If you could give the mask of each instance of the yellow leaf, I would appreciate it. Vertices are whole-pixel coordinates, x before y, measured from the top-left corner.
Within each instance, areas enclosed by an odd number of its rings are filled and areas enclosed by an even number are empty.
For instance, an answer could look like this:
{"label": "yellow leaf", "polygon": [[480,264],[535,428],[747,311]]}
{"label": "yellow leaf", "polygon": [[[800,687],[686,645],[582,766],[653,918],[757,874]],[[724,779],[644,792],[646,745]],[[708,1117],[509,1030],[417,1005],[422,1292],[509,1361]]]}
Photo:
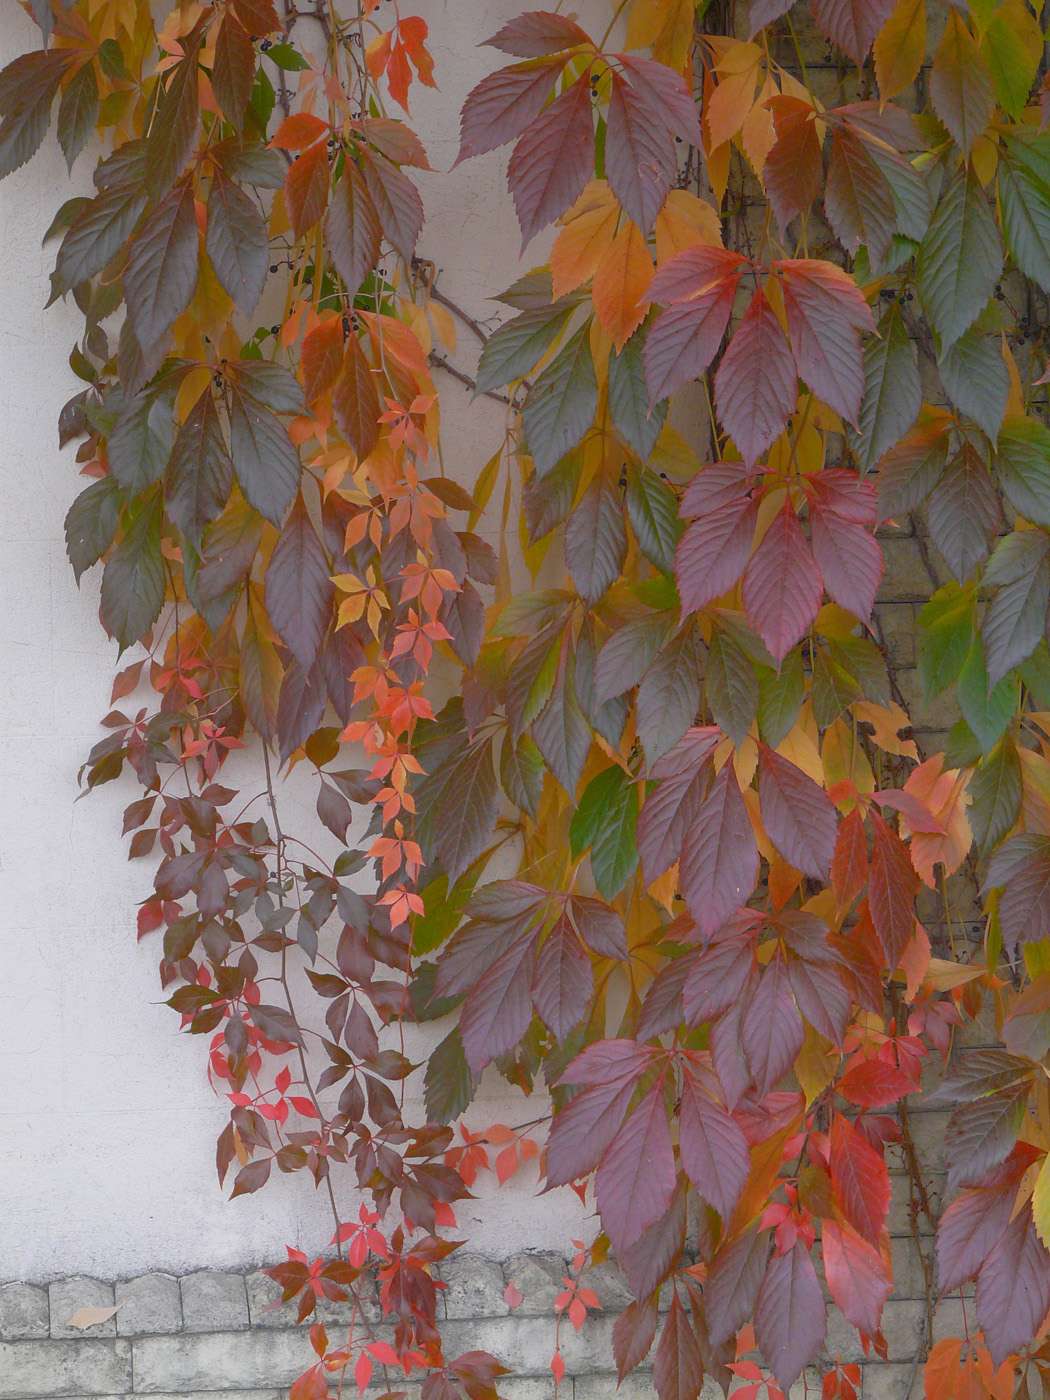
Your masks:
{"label": "yellow leaf", "polygon": [[982,186],[986,187],[990,184],[996,173],[998,165],[998,143],[982,133],[976,139],[971,154],[974,171]]}
{"label": "yellow leaf", "polygon": [[731,144],[727,142],[709,153],[707,159],[708,176],[717,207],[720,209],[725,199],[728,184],[732,151]]}
{"label": "yellow leaf", "polygon": [[811,731],[807,733],[807,727],[805,723],[806,711],[804,710],[789,733],[775,751],[796,766],[820,786],[824,786],[826,778],[816,739],[816,726],[814,722]]}
{"label": "yellow leaf", "polygon": [[874,44],[874,60],[880,95],[884,103],[908,88],[918,76],[926,51],[926,0],[900,0],[876,38]]}
{"label": "yellow leaf", "polygon": [[769,98],[779,95],[771,77],[766,77],[754,106],[742,124],[740,138],[741,144],[756,176],[760,178],[768,156],[776,141],[776,136],[772,113],[765,104]]}
{"label": "yellow leaf", "polygon": [[1025,416],[1024,393],[1016,363],[1008,344],[1006,336],[1004,332],[1001,337],[1001,346],[1003,358],[1006,364],[1009,378],[1009,390],[1006,411],[1007,416]]}
{"label": "yellow leaf", "polygon": [[657,264],[661,265],[679,252],[698,244],[722,246],[722,232],[718,213],[710,203],[685,190],[671,190],[656,220],[655,229]]}
{"label": "yellow leaf", "polygon": [[595,180],[589,183],[574,205],[562,218],[563,228],[555,240],[550,256],[554,299],[559,298],[590,279],[615,239],[620,209],[606,181]]}
{"label": "yellow leaf", "polygon": [[[852,782],[860,793],[872,793],[875,789],[875,780],[871,767],[852,726],[841,718],[826,730],[821,747],[821,755],[828,786],[832,787],[843,781]],[[840,810],[847,812],[853,809],[853,802],[840,804]]]}
{"label": "yellow leaf", "polygon": [[918,753],[914,741],[900,738],[900,731],[910,726],[911,721],[903,708],[894,702],[887,707],[883,707],[863,700],[852,707],[856,719],[872,725],[876,745],[885,752],[918,760]]}
{"label": "yellow leaf", "polygon": [[66,1326],[82,1330],[103,1324],[115,1315],[121,1304],[108,1307],[83,1307],[76,1309],[67,1320]]}
{"label": "yellow leaf", "polygon": [[824,1038],[820,1036],[807,1024],[804,1043],[794,1062],[794,1070],[805,1096],[807,1108],[811,1105],[832,1081],[840,1062],[840,1056]]}
{"label": "yellow leaf", "polygon": [[931,957],[928,962],[924,985],[935,992],[947,992],[977,979],[985,974],[986,968],[982,965],[966,965],[943,959]]}
{"label": "yellow leaf", "polygon": [[755,104],[755,92],[759,81],[762,51],[757,45],[729,40],[724,42],[725,48],[715,67],[718,81],[704,107],[704,130],[707,152],[711,153],[738,134]]}
{"label": "yellow leaf", "polygon": [[1045,1246],[1050,1247],[1050,1155],[1044,1159],[1036,1181],[1032,1197],[1033,1216],[1038,1234]]}
{"label": "yellow leaf", "polygon": [[612,340],[618,354],[630,336],[643,320],[649,305],[644,296],[653,277],[653,266],[642,233],[632,221],[627,221],[600,262],[594,274],[592,297],[598,318]]}
{"label": "yellow leaf", "polygon": [[665,423],[655,445],[648,464],[653,471],[681,479],[690,479],[700,470],[701,464],[697,453],[681,436],[677,431]]}
{"label": "yellow leaf", "polygon": [[212,377],[212,371],[208,365],[197,365],[189,371],[183,379],[176,397],[175,415],[179,423],[183,422],[204,391],[209,387]]}

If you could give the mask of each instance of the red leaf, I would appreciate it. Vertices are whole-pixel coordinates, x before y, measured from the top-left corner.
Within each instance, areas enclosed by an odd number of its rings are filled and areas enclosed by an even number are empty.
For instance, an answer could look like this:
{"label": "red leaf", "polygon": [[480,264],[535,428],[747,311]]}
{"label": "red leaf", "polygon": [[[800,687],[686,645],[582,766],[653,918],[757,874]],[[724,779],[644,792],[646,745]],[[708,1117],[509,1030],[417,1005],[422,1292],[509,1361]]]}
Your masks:
{"label": "red leaf", "polygon": [[817,135],[815,123],[815,110],[810,104],[795,97],[782,95],[770,99],[767,104],[772,112],[777,141],[770,151],[762,171],[762,182],[774,213],[783,232],[792,220],[810,207],[820,192],[824,174],[821,142]]}
{"label": "red leaf", "polygon": [[618,54],[618,59],[639,99],[647,104],[660,118],[668,132],[697,147],[702,146],[702,135],[697,107],[691,91],[680,74],[664,63],[626,54]]}
{"label": "red leaf", "polygon": [[826,1304],[808,1251],[798,1239],[789,1253],[771,1258],[755,1306],[755,1335],[763,1355],[785,1395],[808,1364],[815,1359],[826,1333]]}
{"label": "red leaf", "polygon": [[651,301],[668,306],[680,301],[693,300],[723,281],[731,279],[734,286],[748,260],[738,253],[702,243],[674,255],[658,269],[650,285],[648,293]]}
{"label": "red leaf", "polygon": [[685,384],[702,376],[720,347],[732,309],[740,272],[734,271],[715,281],[695,298],[672,305],[658,316],[647,336],[643,353],[643,365],[650,403],[654,404],[667,397]]}
{"label": "red leaf", "polygon": [[333,194],[325,221],[325,238],[331,260],[344,284],[347,296],[352,299],[357,293],[363,281],[377,264],[380,258],[382,230],[377,209],[356,165],[348,160]]}
{"label": "red leaf", "polygon": [[342,369],[333,391],[333,407],[337,421],[349,444],[361,461],[369,456],[376,445],[379,435],[379,400],[375,376],[355,335],[351,334],[346,340],[343,352]]}
{"label": "red leaf", "polygon": [[340,318],[334,317],[315,326],[304,339],[300,361],[304,382],[304,392],[307,403],[312,404],[335,385],[342,365],[344,340]]}
{"label": "red leaf", "polygon": [[858,67],[862,66],[876,36],[894,9],[894,0],[811,0],[814,20],[826,36],[854,59]]}
{"label": "red leaf", "polygon": [[906,846],[874,809],[870,814],[874,835],[869,882],[868,904],[873,924],[883,949],[888,966],[893,970],[898,966],[902,952],[914,933],[915,927],[914,901],[918,887],[918,877],[914,870]]}
{"label": "red leaf", "polygon": [[707,1323],[712,1344],[718,1346],[727,1341],[752,1315],[765,1272],[769,1253],[769,1234],[750,1228],[721,1247],[710,1267],[704,1289]]}
{"label": "red leaf", "polygon": [[850,905],[863,889],[868,877],[868,862],[867,841],[862,812],[856,807],[840,824],[831,865],[831,879],[832,887],[842,907]]}
{"label": "red leaf", "polygon": [[713,783],[685,837],[680,859],[680,875],[682,890],[690,910],[703,934],[709,935],[719,928],[736,908],[745,903],[753,890],[758,873],[758,855],[754,835],[732,762],[728,762]]}
{"label": "red leaf", "polygon": [[842,270],[823,260],[801,259],[774,263],[780,275],[791,347],[800,376],[823,402],[856,426],[866,385],[859,331],[876,331],[871,312],[858,286]]}
{"label": "red leaf", "polygon": [[649,1091],[614,1138],[598,1166],[595,1181],[596,1196],[603,1227],[617,1253],[622,1253],[665,1213],[670,1205],[675,1188],[675,1166],[661,1080]]}
{"label": "red leaf", "polygon": [[977,1274],[986,1260],[997,1247],[1010,1222],[1017,1193],[1016,1177],[1004,1187],[965,1190],[944,1211],[939,1222],[936,1241],[938,1285],[942,1293],[950,1293]]}
{"label": "red leaf", "polygon": [[762,288],[758,288],[725,353],[715,378],[716,407],[724,429],[733,439],[746,463],[752,466],[784,429],[797,401],[797,372],[787,337]]}
{"label": "red leaf", "polygon": [[592,43],[587,35],[570,17],[543,11],[518,15],[502,27],[486,44],[512,56],[528,59],[559,53],[566,49]]}
{"label": "red leaf", "polygon": [[748,7],[749,29],[749,38],[753,39],[760,29],[787,13],[795,0],[752,0]]}
{"label": "red leaf", "polygon": [[525,132],[539,116],[555,83],[566,62],[566,57],[556,57],[540,62],[528,62],[504,68],[482,80],[468,95],[461,112],[461,145],[456,163],[495,149]]}
{"label": "red leaf", "polygon": [[752,937],[738,936],[721,938],[700,955],[687,972],[682,989],[683,1006],[687,1026],[693,1028],[722,1014],[742,995],[754,965],[754,943]]}
{"label": "red leaf", "polygon": [[749,559],[758,515],[759,501],[743,494],[735,501],[692,522],[684,533],[676,551],[675,576],[678,585],[683,614],[702,609],[733,587],[742,575]]}
{"label": "red leaf", "polygon": [[800,1012],[813,1028],[836,1046],[842,1046],[853,1005],[836,965],[800,956],[789,950],[786,955],[790,987]]}
{"label": "red leaf", "polygon": [[683,1167],[698,1192],[717,1210],[723,1221],[730,1219],[747,1179],[750,1166],[750,1150],[742,1130],[726,1109],[712,1098],[687,1071],[683,1079],[680,1112],[680,1155]]}
{"label": "red leaf", "polygon": [[1000,1366],[1011,1353],[1017,1352],[1032,1340],[1050,1309],[1050,1256],[1037,1235],[1030,1206],[1026,1205],[1009,1225],[983,1264],[978,1275],[976,1291],[976,1312],[995,1366]]}
{"label": "red leaf", "polygon": [[788,1070],[802,1046],[804,1038],[803,1025],[790,992],[785,962],[778,953],[765,968],[755,990],[743,1012],[742,1043],[760,1098],[769,1093]]}
{"label": "red leaf", "polygon": [[537,232],[554,221],[574,203],[593,174],[594,162],[594,139],[590,85],[586,73],[546,108],[530,125],[515,147],[508,168],[508,180],[522,232],[523,248]]}
{"label": "red leaf", "polygon": [[837,813],[827,794],[807,774],[763,744],[759,744],[758,787],[763,824],[770,839],[784,858],[799,871],[827,882],[836,843]]}
{"label": "red leaf", "polygon": [[835,1302],[849,1322],[867,1337],[874,1337],[879,1329],[884,1306],[893,1286],[892,1273],[883,1255],[851,1227],[826,1218],[822,1226],[822,1249],[826,1280]]}
{"label": "red leaf", "polygon": [[800,524],[788,499],[770,526],[752,557],[744,577],[743,602],[748,619],[779,663],[806,632],[819,610],[823,589],[822,581]]}
{"label": "red leaf", "polygon": [[653,103],[651,95],[638,91],[613,70],[608,108],[605,155],[606,173],[612,191],[622,208],[646,236],[651,232],[656,216],[670,191],[677,166],[675,146],[661,107]]}
{"label": "red leaf", "polygon": [[330,617],[334,593],[329,562],[306,509],[300,493],[274,549],[266,572],[265,587],[266,609],[281,639],[306,670],[311,666],[323,641]]}
{"label": "red leaf", "polygon": [[653,1381],[659,1400],[697,1400],[703,1381],[703,1367],[697,1340],[676,1291],[672,1290],[671,1304],[656,1352],[653,1365]]}
{"label": "red leaf", "polygon": [[588,1010],[594,986],[592,965],[567,917],[563,915],[555,924],[539,952],[532,984],[532,996],[536,1011],[559,1045],[564,1044],[570,1032],[580,1021]]}
{"label": "red leaf", "polygon": [[546,1150],[546,1179],[549,1186],[565,1185],[593,1171],[620,1128],[635,1090],[635,1079],[593,1088],[579,1094],[555,1114]]}
{"label": "red leaf", "polygon": [[878,1248],[890,1202],[890,1180],[884,1160],[856,1130],[841,1113],[835,1113],[830,1134],[830,1173],[835,1194],[850,1225],[874,1246]]}
{"label": "red leaf", "polygon": [[294,238],[300,239],[321,220],[328,202],[330,174],[327,148],[324,143],[318,143],[299,156],[288,170],[284,185],[285,199]]}
{"label": "red leaf", "polygon": [[879,1059],[871,1059],[857,1064],[843,1075],[836,1085],[837,1091],[850,1102],[861,1108],[884,1107],[896,1102],[905,1095],[915,1091],[917,1086],[897,1067]]}
{"label": "red leaf", "polygon": [[846,520],[830,510],[825,511],[817,500],[812,500],[810,510],[810,530],[813,554],[828,594],[833,600],[865,624],[869,621],[884,568],[883,550],[869,529]]}
{"label": "red leaf", "polygon": [[475,1074],[492,1060],[515,1047],[527,1030],[532,1017],[531,986],[536,957],[537,935],[517,939],[493,964],[478,981],[465,1000],[460,1017],[460,1033],[467,1062]]}
{"label": "red leaf", "polygon": [[612,1344],[620,1382],[644,1360],[648,1354],[655,1336],[658,1318],[656,1294],[644,1300],[632,1300],[617,1318],[613,1328]]}
{"label": "red leaf", "polygon": [[678,859],[685,836],[699,810],[711,770],[710,762],[705,762],[695,772],[686,772],[664,780],[645,799],[637,822],[637,845],[646,881],[651,883]]}

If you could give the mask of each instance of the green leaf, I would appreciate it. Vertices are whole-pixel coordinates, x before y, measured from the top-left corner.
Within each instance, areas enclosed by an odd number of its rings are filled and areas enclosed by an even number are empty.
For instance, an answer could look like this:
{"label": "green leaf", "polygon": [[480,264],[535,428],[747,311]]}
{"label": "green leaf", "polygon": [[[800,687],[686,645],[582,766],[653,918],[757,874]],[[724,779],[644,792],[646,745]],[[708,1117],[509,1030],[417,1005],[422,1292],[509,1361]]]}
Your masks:
{"label": "green leaf", "polygon": [[957,684],[957,696],[965,719],[985,755],[989,754],[1003,734],[1014,715],[1017,707],[1018,687],[1016,679],[1011,676],[1004,677],[994,687],[990,687],[980,638],[974,638]]}
{"label": "green leaf", "polygon": [[302,386],[292,373],[280,365],[265,359],[238,361],[235,366],[243,390],[259,403],[279,413],[296,414],[302,412],[304,399]]}
{"label": "green leaf", "polygon": [[212,179],[207,204],[206,249],[218,280],[236,304],[247,316],[252,314],[263,290],[269,263],[269,241],[262,215],[251,199],[217,170]]}
{"label": "green leaf", "polygon": [[880,520],[886,520],[910,513],[924,502],[943,474],[947,461],[948,435],[938,427],[920,425],[900,443],[885,454],[880,463],[877,483]]}
{"label": "green leaf", "polygon": [[1040,642],[1032,655],[1019,669],[1020,676],[1035,702],[1037,708],[1050,711],[1050,653],[1045,642]]}
{"label": "green leaf", "polygon": [[283,42],[272,45],[263,51],[266,57],[282,70],[295,72],[307,70],[310,66],[308,61],[289,44]]}
{"label": "green leaf", "polygon": [[878,336],[869,337],[864,350],[865,395],[861,406],[858,431],[850,434],[852,446],[862,471],[868,472],[888,449],[895,445],[914,424],[921,408],[922,397],[915,349],[908,337],[899,310],[895,305],[881,323]]}
{"label": "green leaf", "polygon": [[549,700],[532,725],[532,736],[547,765],[570,797],[574,798],[591,743],[591,730],[580,708],[575,691],[575,668],[570,646],[570,635],[567,630],[561,644],[559,660]]}
{"label": "green leaf", "polygon": [[1007,834],[1019,817],[1022,795],[1022,773],[1016,746],[1011,736],[1005,734],[988,757],[979,764],[971,777],[968,790],[970,798],[968,815],[979,849],[985,853],[994,848]]}
{"label": "green leaf", "polygon": [[1002,270],[1003,258],[999,232],[987,198],[974,173],[961,170],[946,186],[918,255],[916,271],[919,295],[944,348],[949,347],[973,324],[991,295]]}
{"label": "green leaf", "polygon": [[990,545],[1000,521],[1000,502],[983,457],[971,441],[965,441],[929,497],[927,512],[930,535],[958,582],[963,583],[988,554]]}
{"label": "green leaf", "polygon": [[99,47],[97,56],[101,70],[105,76],[115,81],[128,81],[129,77],[120,43],[114,38],[109,38],[102,41]]}
{"label": "green leaf", "polygon": [[564,330],[574,310],[574,302],[562,300],[551,306],[544,306],[527,310],[500,327],[492,334],[483,349],[478,364],[476,393],[481,393],[520,379],[531,372]]}
{"label": "green leaf", "polygon": [[544,767],[542,757],[535,745],[527,735],[522,735],[515,744],[509,732],[504,737],[500,762],[500,782],[509,800],[516,806],[527,813],[534,822],[537,818],[543,783]]}
{"label": "green leaf", "polygon": [[830,656],[839,666],[857,681],[866,699],[876,704],[886,706],[890,704],[891,698],[887,665],[883,652],[868,637],[829,638],[828,647]]}
{"label": "green leaf", "polygon": [[430,1121],[448,1125],[459,1117],[471,1103],[481,1077],[473,1074],[467,1064],[458,1028],[454,1028],[428,1056],[424,1088],[427,1115]]}
{"label": "green leaf", "polygon": [[179,429],[167,468],[166,493],[169,515],[197,549],[199,545],[204,527],[220,515],[229,497],[233,482],[233,467],[223,434],[211,387],[203,392]]}
{"label": "green leaf", "polygon": [[637,731],[650,767],[678,743],[689,727],[695,723],[701,700],[702,649],[691,622],[656,657],[641,683],[638,692],[636,712]]}
{"label": "green leaf", "polygon": [[999,542],[985,572],[984,586],[996,589],[987,607],[981,628],[981,635],[990,680],[993,684],[1030,657],[1044,635],[1050,598],[1050,539],[1042,530],[1016,531]]}
{"label": "green leaf", "polygon": [[98,89],[93,64],[89,61],[80,68],[67,85],[59,107],[57,130],[58,140],[70,170],[92,132],[98,115],[99,103]]}
{"label": "green leaf", "polygon": [[1006,246],[1017,267],[1045,291],[1050,293],[1050,188],[1040,180],[1020,156],[1025,147],[1019,142],[1009,141],[998,167],[998,191]]}
{"label": "green leaf", "polygon": [[956,584],[950,583],[936,593],[920,612],[917,660],[918,675],[925,699],[930,701],[957,680],[968,655],[973,636],[973,599],[971,591],[962,589]]}
{"label": "green leaf", "polygon": [[[1037,22],[1024,5],[1019,5],[1011,16],[1012,24],[1001,14],[994,15],[989,22],[981,43],[981,51],[991,72],[998,101],[1015,121],[1019,121],[1028,99],[1042,50],[1042,35]],[[1014,27],[1019,21],[1031,27],[1030,43],[1026,45]]]}
{"label": "green leaf", "polygon": [[464,908],[474,891],[476,881],[468,877],[454,882],[450,892],[448,874],[443,872],[419,891],[424,905],[424,913],[414,918],[412,929],[412,950],[414,956],[425,956],[445,943],[461,922]]}
{"label": "green leaf", "polygon": [[91,483],[76,497],[65,518],[65,536],[67,553],[78,585],[84,572],[98,561],[112,543],[116,533],[121,505],[121,494],[113,478],[105,477]]}
{"label": "green leaf", "polygon": [[998,335],[987,335],[975,327],[965,333],[952,345],[945,350],[938,363],[941,379],[954,405],[962,412],[972,418],[993,443],[997,440],[1005,412],[1009,391],[1009,375]]}
{"label": "green leaf", "polygon": [[1014,509],[1028,521],[1050,529],[1050,430],[1033,418],[1011,416],[1004,421],[993,462],[995,472],[1004,491]]}
{"label": "green leaf", "polygon": [[599,471],[569,518],[564,537],[565,561],[574,584],[583,600],[593,603],[602,597],[619,577],[626,558],[627,542],[623,508],[618,488],[608,471]]}
{"label": "green leaf", "polygon": [[589,342],[589,324],[585,324],[566,343],[555,358],[539,376],[525,402],[522,419],[526,442],[537,474],[544,476],[580,441],[593,422],[598,404],[598,390]]}
{"label": "green leaf", "polygon": [[92,200],[76,215],[63,240],[57,258],[55,276],[59,295],[94,276],[109,264],[125,244],[147,203],[147,195],[137,184],[116,184]]}
{"label": "green leaf", "polygon": [[569,826],[570,846],[575,859],[589,846],[592,871],[599,894],[608,901],[616,896],[637,867],[638,855],[635,840],[635,829],[638,813],[638,787],[621,767],[615,765],[596,776],[585,788]]}
{"label": "green leaf", "polygon": [[154,389],[142,390],[119,414],[107,442],[107,454],[111,472],[128,498],[138,495],[161,478],[171,452],[174,433],[173,413],[178,384],[168,384],[160,394]]}
{"label": "green leaf", "polygon": [[121,652],[143,637],[159,617],[164,602],[166,581],[160,540],[161,510],[159,496],[155,496],[134,514],[122,540],[106,564],[102,579],[100,615],[107,632],[118,640]]}
{"label": "green leaf", "polygon": [[817,650],[814,661],[812,688],[812,701],[814,717],[819,728],[824,729],[833,724],[849,705],[862,698],[861,688],[850,674],[823,650]]}
{"label": "green leaf", "polygon": [[43,50],[21,55],[5,68],[0,77],[0,178],[10,174],[28,161],[40,146],[50,124],[53,101],[61,79],[73,58],[68,51]]}
{"label": "green leaf", "polygon": [[796,648],[782,660],[779,672],[763,668],[759,674],[759,695],[757,713],[762,738],[774,750],[791,730],[798,716],[804,697],[804,673],[801,648]]}
{"label": "green leaf", "polygon": [[609,408],[614,426],[643,464],[650,457],[667,416],[669,402],[662,400],[654,406],[651,412],[643,371],[642,355],[647,327],[643,325],[628,340],[620,353],[610,355],[608,377]]}
{"label": "green leaf", "polygon": [[752,661],[734,633],[727,628],[715,627],[709,649],[706,682],[707,703],[719,727],[739,745],[743,740],[756,714],[759,700],[759,684]]}
{"label": "green leaf", "polygon": [[639,469],[631,465],[628,469],[626,501],[631,528],[642,551],[653,565],[667,575],[673,574],[675,552],[684,528],[678,513],[678,499],[668,485],[655,472],[643,467]]}
{"label": "green leaf", "polygon": [[966,157],[985,128],[992,113],[995,91],[991,72],[964,20],[956,9],[950,7],[946,27],[935,57],[929,87],[932,106]]}
{"label": "green leaf", "polygon": [[233,387],[230,417],[232,458],[237,478],[248,501],[262,516],[279,528],[297,492],[301,473],[299,454],[282,423],[270,412],[260,407],[239,389]]}

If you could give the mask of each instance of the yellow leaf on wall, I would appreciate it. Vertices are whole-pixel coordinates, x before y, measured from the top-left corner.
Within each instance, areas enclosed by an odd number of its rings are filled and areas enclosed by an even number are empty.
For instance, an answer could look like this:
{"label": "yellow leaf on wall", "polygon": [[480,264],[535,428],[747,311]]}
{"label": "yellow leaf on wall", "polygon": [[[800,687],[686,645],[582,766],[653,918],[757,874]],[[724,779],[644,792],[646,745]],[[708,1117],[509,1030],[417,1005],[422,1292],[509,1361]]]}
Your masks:
{"label": "yellow leaf on wall", "polygon": [[926,51],[926,0],[900,0],[876,38],[874,44],[874,58],[877,80],[882,101],[886,102],[909,87],[918,76]]}

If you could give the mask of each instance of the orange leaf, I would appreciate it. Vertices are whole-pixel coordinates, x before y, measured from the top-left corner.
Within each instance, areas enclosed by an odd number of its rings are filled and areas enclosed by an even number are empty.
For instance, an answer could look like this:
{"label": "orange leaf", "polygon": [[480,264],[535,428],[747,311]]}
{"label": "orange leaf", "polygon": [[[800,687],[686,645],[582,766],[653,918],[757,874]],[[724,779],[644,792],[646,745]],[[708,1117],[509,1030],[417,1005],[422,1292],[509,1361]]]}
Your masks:
{"label": "orange leaf", "polygon": [[284,119],[281,123],[269,144],[272,148],[291,150],[302,150],[311,145],[330,129],[329,125],[316,116],[305,112],[296,112]]}
{"label": "orange leaf", "polygon": [[685,190],[671,190],[656,219],[655,230],[657,264],[661,266],[674,255],[698,244],[722,245],[721,223],[716,209],[708,202]]}
{"label": "orange leaf", "polygon": [[960,1355],[961,1343],[958,1338],[945,1338],[934,1346],[924,1368],[924,1383],[926,1400],[952,1400],[956,1392],[956,1384],[960,1369]]}
{"label": "orange leaf", "polygon": [[560,221],[564,226],[554,242],[550,256],[554,299],[559,298],[591,278],[602,259],[613,243],[620,209],[606,182],[597,180],[589,183],[576,202]]}
{"label": "orange leaf", "polygon": [[645,316],[649,304],[644,295],[652,279],[654,269],[641,232],[633,222],[627,222],[617,235],[595,271],[592,296],[599,321],[610,336],[618,353]]}

